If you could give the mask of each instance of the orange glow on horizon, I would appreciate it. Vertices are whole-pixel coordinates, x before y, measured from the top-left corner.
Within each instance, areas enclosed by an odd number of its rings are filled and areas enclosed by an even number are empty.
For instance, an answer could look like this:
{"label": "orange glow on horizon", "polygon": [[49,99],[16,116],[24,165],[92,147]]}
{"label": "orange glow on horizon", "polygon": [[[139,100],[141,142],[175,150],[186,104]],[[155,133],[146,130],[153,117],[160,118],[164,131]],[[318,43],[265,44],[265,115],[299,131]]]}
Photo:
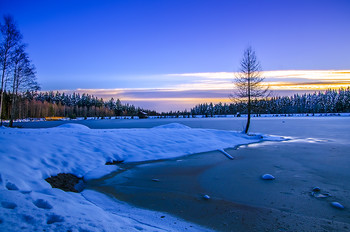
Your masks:
{"label": "orange glow on horizon", "polygon": [[[207,102],[220,103],[230,103],[229,93],[234,93],[234,72],[213,72],[211,73],[197,73],[167,74],[166,76],[174,77],[174,79],[184,78],[183,84],[169,85],[164,87],[146,88],[122,88],[100,89],[87,89],[63,90],[67,93],[86,93],[107,100],[113,97],[115,99],[119,98],[123,102],[141,102],[139,103],[153,102],[175,104],[197,104]],[[263,71],[262,76],[266,78],[262,85],[267,86],[273,91],[291,91],[296,93],[299,91],[323,91],[329,89],[333,89],[346,88],[350,87],[350,70],[278,70],[274,71]]]}
{"label": "orange glow on horizon", "polygon": [[173,102],[171,101],[180,102],[214,102],[221,102],[223,103],[228,102],[232,102],[228,97],[226,98],[123,98],[123,101],[156,101]]}
{"label": "orange glow on horizon", "polygon": [[271,90],[313,90],[317,91],[321,90],[334,89],[345,88],[350,87],[350,83],[296,83],[268,83],[265,85],[269,85]]}

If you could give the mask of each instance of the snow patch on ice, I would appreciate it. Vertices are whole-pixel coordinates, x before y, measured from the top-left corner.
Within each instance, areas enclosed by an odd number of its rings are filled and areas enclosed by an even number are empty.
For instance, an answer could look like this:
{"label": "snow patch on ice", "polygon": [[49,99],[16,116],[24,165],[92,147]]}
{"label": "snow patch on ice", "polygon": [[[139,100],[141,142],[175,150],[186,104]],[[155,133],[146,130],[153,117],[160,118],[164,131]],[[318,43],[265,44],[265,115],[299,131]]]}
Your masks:
{"label": "snow patch on ice", "polygon": [[163,128],[161,129],[190,129],[192,128],[185,125],[178,123],[169,123],[171,124],[167,124],[154,127],[153,128],[159,129]]}
{"label": "snow patch on ice", "polygon": [[63,124],[56,127],[56,128],[69,129],[74,129],[83,130],[90,129],[90,128],[84,125],[76,123],[65,123],[67,124]]}

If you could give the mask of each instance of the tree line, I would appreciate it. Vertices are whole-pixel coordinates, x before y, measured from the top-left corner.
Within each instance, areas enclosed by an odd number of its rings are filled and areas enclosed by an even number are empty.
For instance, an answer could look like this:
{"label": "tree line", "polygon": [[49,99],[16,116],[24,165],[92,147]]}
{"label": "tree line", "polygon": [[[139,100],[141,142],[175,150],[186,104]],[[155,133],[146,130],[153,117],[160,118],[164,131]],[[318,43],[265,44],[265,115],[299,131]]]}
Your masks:
{"label": "tree line", "polygon": [[[310,114],[321,113],[337,113],[350,112],[350,87],[346,88],[341,88],[337,90],[327,90],[323,92],[319,91],[311,94],[296,94],[292,96],[282,96],[259,99],[256,98],[251,100],[251,110],[253,114],[289,114],[306,113]],[[242,114],[246,114],[248,109],[247,101],[237,101],[230,104],[224,104],[220,103],[216,104],[210,103],[201,104],[197,105],[190,110],[190,114],[195,115],[204,115],[208,116],[217,115],[225,115],[241,113]]]}
{"label": "tree line", "polygon": [[[69,94],[57,92],[44,92],[26,91],[17,95],[17,108],[14,118],[40,118],[56,116],[59,117],[68,117],[73,119],[77,117],[100,117],[98,118],[117,116],[137,116],[141,110],[151,116],[167,117],[166,116],[176,117],[183,115],[186,117],[191,117],[197,115],[204,115],[208,117],[216,115],[226,115],[247,114],[248,102],[243,100],[233,102],[229,104],[225,103],[220,103],[216,104],[210,103],[198,104],[189,110],[181,111],[174,111],[159,113],[153,110],[143,109],[130,104],[124,104],[118,99],[103,100],[92,95],[75,93]],[[350,112],[350,87],[336,90],[321,91],[310,94],[296,94],[292,96],[280,96],[261,99],[256,98],[251,100],[251,112],[256,115],[265,114],[291,114],[306,113],[310,114],[321,113],[339,113]],[[3,119],[10,119],[13,96],[11,90],[4,93],[4,102]]]}
{"label": "tree line", "polygon": [[[101,118],[115,116],[137,116],[141,110],[149,115],[158,115],[155,111],[148,110],[129,104],[122,104],[119,99],[115,100],[112,98],[107,101],[85,93],[81,94],[77,93],[68,94],[64,93],[49,91],[51,92],[43,92],[27,91],[16,95],[17,103],[17,109],[14,118],[32,118],[57,117],[67,117],[73,119],[77,117],[97,117]],[[13,99],[12,92],[4,92],[4,104],[3,119],[11,119],[12,99]]]}
{"label": "tree line", "polygon": [[127,104],[122,104],[119,99],[115,100],[113,98],[107,101],[98,98],[88,94],[79,94],[75,93],[71,94],[47,92],[39,92],[40,88],[36,78],[36,70],[29,57],[26,51],[27,45],[22,41],[23,37],[18,28],[12,16],[6,14],[0,22],[0,70],[1,77],[0,100],[0,115],[1,125],[3,119],[10,120],[10,127],[15,119],[30,118],[39,118],[56,116],[57,117],[68,117],[72,118],[81,117],[100,117],[123,116],[134,116],[143,111],[151,115],[157,114],[155,111],[146,110]]}

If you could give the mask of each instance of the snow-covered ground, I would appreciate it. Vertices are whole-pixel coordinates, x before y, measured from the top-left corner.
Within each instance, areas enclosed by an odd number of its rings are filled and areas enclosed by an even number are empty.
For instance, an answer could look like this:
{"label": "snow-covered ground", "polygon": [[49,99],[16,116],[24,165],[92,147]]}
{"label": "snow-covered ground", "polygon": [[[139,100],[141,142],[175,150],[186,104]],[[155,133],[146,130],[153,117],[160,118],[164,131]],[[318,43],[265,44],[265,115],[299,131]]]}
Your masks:
{"label": "snow-covered ground", "polygon": [[174,123],[147,129],[92,129],[80,124],[65,124],[54,128],[40,129],[20,129],[0,128],[0,231],[7,231],[137,231],[141,230],[150,231],[201,231],[205,229],[173,217],[162,213],[138,209],[90,190],[86,190],[80,193],[65,192],[59,189],[53,189],[44,179],[61,173],[71,173],[83,178],[97,178],[116,170],[117,166],[105,166],[106,161],[121,160],[128,162],[163,159],[231,147],[242,144],[254,143],[266,140],[279,140],[283,138],[263,135],[248,136],[238,132],[209,129],[193,129],[181,124]]}

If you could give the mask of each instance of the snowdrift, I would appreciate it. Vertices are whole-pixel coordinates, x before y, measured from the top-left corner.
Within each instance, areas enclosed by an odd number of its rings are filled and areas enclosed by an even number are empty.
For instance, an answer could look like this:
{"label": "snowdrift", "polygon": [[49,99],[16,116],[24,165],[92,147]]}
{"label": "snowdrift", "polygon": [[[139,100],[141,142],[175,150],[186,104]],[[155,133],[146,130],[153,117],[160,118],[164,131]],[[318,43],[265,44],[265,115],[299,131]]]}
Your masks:
{"label": "snowdrift", "polygon": [[[205,229],[180,220],[169,216],[167,220],[157,221],[158,213],[134,208],[123,203],[104,197],[106,206],[111,210],[103,210],[100,194],[89,190],[78,193],[65,192],[59,189],[54,189],[43,179],[62,173],[72,173],[79,177],[92,178],[97,178],[116,170],[116,166],[109,167],[105,165],[106,161],[115,160],[122,160],[126,162],[152,160],[169,158],[231,147],[242,144],[256,143],[265,140],[281,140],[281,138],[261,135],[248,136],[238,132],[206,129],[192,129],[181,124],[174,123],[149,129],[91,129],[79,124],[65,124],[55,128],[43,129],[18,129],[2,128],[0,132],[0,201],[0,230],[9,231],[31,231],[35,229],[39,230],[58,231],[70,230],[75,231],[85,230],[96,231],[137,231],[141,230],[150,231],[178,230],[201,231]],[[90,199],[95,198],[98,203],[90,202],[84,198],[84,194],[88,194]],[[172,220],[177,222],[175,226]]]}

